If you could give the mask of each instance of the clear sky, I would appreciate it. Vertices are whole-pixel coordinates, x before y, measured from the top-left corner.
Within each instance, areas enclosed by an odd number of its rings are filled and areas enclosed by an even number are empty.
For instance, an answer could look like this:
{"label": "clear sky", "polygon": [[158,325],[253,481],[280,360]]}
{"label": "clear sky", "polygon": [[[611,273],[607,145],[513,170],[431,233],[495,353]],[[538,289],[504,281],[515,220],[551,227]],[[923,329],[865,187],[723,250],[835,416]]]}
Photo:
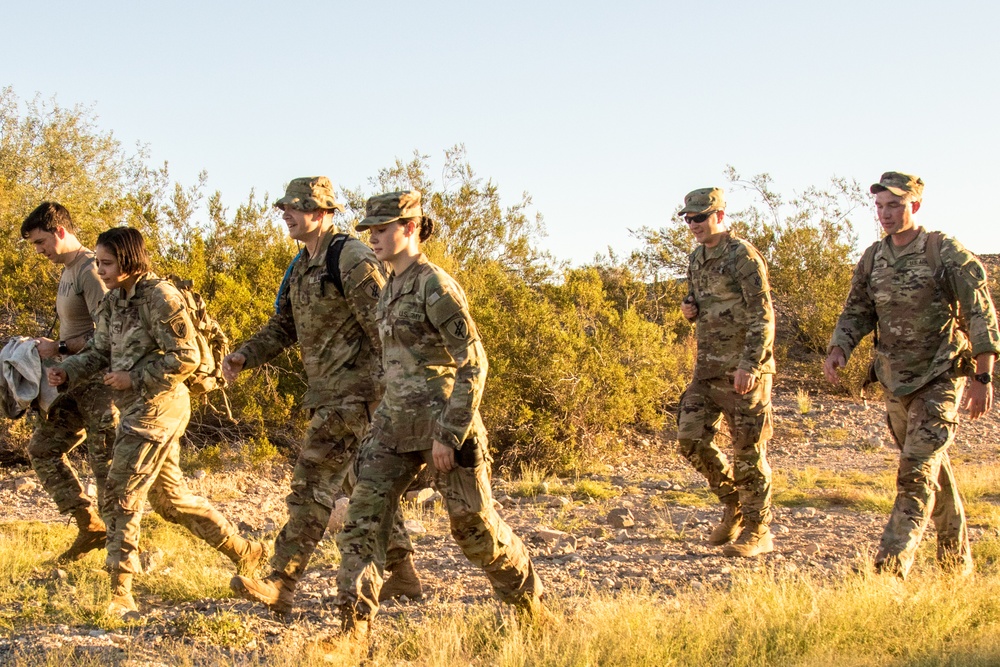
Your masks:
{"label": "clear sky", "polygon": [[[420,149],[440,165],[443,149],[462,142],[477,173],[493,179],[511,202],[528,190],[549,231],[544,245],[560,257],[580,264],[610,246],[623,253],[635,246],[628,228],[665,225],[687,190],[724,183],[723,170],[730,163],[745,175],[768,171],[786,196],[837,175],[869,184],[890,168],[922,175],[927,185],[918,222],[953,233],[975,252],[1000,252],[1000,227],[991,197],[998,189],[997,149],[1000,144],[1000,39],[1000,2],[669,2],[379,2],[72,2],[58,1],[5,3],[0,12],[0,86],[10,85],[22,100],[39,94],[64,106],[93,105],[102,129],[111,130],[125,145],[148,144],[154,164],[169,160],[173,178],[189,186],[202,168],[230,206],[244,199],[251,188],[274,195],[293,176],[327,174],[340,186],[363,186],[377,170]],[[863,245],[874,240],[874,225],[867,218],[858,223]],[[746,202],[731,195],[730,206]]]}

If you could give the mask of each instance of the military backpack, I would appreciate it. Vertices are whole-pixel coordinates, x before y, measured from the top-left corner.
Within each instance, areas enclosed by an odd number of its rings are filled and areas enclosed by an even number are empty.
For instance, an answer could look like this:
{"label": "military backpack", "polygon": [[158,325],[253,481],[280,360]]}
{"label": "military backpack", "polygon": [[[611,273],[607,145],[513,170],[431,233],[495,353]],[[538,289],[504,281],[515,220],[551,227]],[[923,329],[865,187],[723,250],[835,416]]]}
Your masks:
{"label": "military backpack", "polygon": [[185,308],[194,327],[200,359],[197,369],[184,381],[193,396],[200,396],[225,387],[226,383],[222,373],[222,361],[229,352],[229,340],[218,321],[208,313],[203,297],[193,290],[192,281],[182,279],[175,275],[169,275],[166,279],[176,287],[184,300]]}

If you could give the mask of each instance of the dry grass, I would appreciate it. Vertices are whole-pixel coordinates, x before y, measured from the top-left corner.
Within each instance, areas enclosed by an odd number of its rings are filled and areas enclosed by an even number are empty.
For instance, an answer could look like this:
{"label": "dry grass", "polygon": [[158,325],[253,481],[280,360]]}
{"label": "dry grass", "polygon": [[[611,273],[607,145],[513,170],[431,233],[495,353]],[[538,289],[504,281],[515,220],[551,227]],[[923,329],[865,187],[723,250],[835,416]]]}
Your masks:
{"label": "dry grass", "polygon": [[[492,604],[426,607],[419,619],[380,617],[367,664],[437,666],[468,665],[527,666],[608,665],[624,666],[679,665],[754,667],[766,665],[995,665],[1000,659],[1000,541],[986,540],[976,543],[977,576],[966,579],[948,578],[929,565],[919,568],[907,583],[871,574],[860,561],[862,574],[821,578],[748,567],[736,570],[728,587],[680,591],[675,597],[637,589],[608,594],[594,592],[550,600],[554,619],[540,625],[525,624],[508,609]],[[51,579],[36,554],[51,554],[71,535],[68,528],[30,523],[0,525],[0,578],[8,584],[0,588],[0,638],[47,629],[58,635],[58,624],[137,632],[103,616],[107,584],[96,554],[68,567],[66,582]],[[121,648],[119,657],[172,665],[358,665],[358,650],[337,635],[332,625],[269,640],[252,620],[232,611],[198,612],[187,609],[170,619],[168,636],[154,648],[136,640]],[[164,524],[149,529],[158,547],[171,551],[172,570],[162,572],[160,583],[145,581],[141,593],[184,599],[194,595],[212,599],[225,593],[218,586],[228,575],[222,562],[216,575],[210,553]],[[8,665],[106,665],[109,661],[67,646],[44,649],[34,644],[6,654]],[[813,474],[812,485],[821,489],[827,480]]]}
{"label": "dry grass", "polygon": [[797,407],[799,414],[804,415],[809,414],[812,410],[812,399],[806,390],[800,388],[796,390],[795,398]]}
{"label": "dry grass", "polygon": [[[869,561],[855,562],[862,574],[816,575],[778,571],[753,565],[737,566],[727,583],[668,594],[639,589],[602,593],[588,590],[549,599],[554,619],[541,625],[526,623],[498,604],[426,603],[413,614],[380,617],[365,664],[428,666],[476,665],[519,666],[707,666],[762,667],[766,665],[884,667],[1000,664],[1000,538],[984,537],[974,543],[977,575],[961,580],[942,574],[933,564],[933,544],[922,545],[919,565],[906,583],[872,574]],[[157,599],[157,606],[184,605],[161,617],[155,630],[144,620],[130,626],[104,615],[109,583],[98,551],[58,572],[52,558],[72,539],[72,527],[26,522],[0,523],[0,662],[23,666],[137,664],[192,665],[358,665],[363,655],[338,635],[332,618],[304,628],[287,627],[277,637],[253,616],[203,603],[230,596],[227,585],[232,568],[222,556],[174,526],[151,514],[144,520],[144,545],[164,550],[166,566],[140,578],[136,585],[138,599]],[[894,474],[835,473],[812,467],[775,472],[776,503],[888,512],[895,493]],[[989,464],[957,464],[958,481],[974,523],[1000,529],[1000,472]],[[685,541],[683,513],[715,501],[706,488],[688,492],[666,492],[652,496],[657,537],[671,541]],[[30,641],[12,650],[11,641],[24,636],[58,637],[62,625],[78,637],[94,627],[138,638],[106,653],[83,651],[72,643]],[[529,469],[515,484],[528,491],[546,482],[550,494],[556,481],[562,494],[602,501],[619,494],[618,488],[589,480],[559,481],[541,470]],[[426,508],[409,503],[403,506],[407,518],[421,519],[431,531],[447,530],[441,504]],[[316,560],[332,564],[340,558],[331,540],[325,540]],[[580,519],[568,511],[557,514],[556,527],[574,531]],[[155,645],[147,641],[151,631],[163,636]]]}
{"label": "dry grass", "polygon": [[891,510],[895,494],[895,482],[893,473],[871,475],[857,471],[837,473],[813,467],[797,470],[775,470],[773,476],[774,504],[793,507],[807,505],[820,508],[843,507],[864,511],[887,513]]}

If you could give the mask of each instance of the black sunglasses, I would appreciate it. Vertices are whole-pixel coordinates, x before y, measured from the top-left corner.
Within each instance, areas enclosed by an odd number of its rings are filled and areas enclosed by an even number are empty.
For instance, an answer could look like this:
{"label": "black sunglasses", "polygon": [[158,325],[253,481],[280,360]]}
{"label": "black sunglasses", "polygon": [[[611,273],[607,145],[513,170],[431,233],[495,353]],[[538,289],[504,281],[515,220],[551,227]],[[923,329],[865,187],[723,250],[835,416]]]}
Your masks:
{"label": "black sunglasses", "polygon": [[685,221],[689,224],[702,223],[710,217],[714,212],[715,211],[704,213],[692,216],[684,216]]}

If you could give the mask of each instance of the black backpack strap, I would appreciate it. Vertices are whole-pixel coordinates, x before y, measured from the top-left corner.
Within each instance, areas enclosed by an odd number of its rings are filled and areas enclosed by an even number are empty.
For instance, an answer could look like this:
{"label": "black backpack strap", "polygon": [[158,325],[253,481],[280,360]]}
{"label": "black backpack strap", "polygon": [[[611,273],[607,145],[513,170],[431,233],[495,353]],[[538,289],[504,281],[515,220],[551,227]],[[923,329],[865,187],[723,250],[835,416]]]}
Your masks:
{"label": "black backpack strap", "polygon": [[345,295],[343,283],[340,268],[340,260],[344,245],[349,238],[349,235],[342,233],[335,234],[326,254],[326,273],[321,280],[321,291],[325,297],[325,283],[332,282],[341,296]]}

